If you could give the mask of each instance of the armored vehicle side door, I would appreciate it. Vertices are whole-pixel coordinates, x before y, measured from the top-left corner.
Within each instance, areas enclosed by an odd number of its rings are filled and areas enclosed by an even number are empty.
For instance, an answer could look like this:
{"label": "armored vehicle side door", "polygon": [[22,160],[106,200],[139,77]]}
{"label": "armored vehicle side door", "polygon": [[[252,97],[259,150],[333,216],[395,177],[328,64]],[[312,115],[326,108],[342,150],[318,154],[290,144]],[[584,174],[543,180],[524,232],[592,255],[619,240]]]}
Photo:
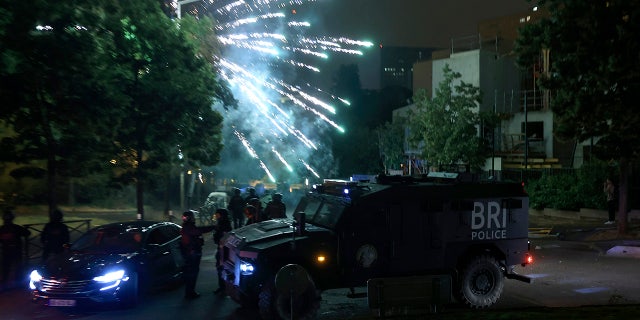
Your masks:
{"label": "armored vehicle side door", "polygon": [[341,241],[341,252],[342,264],[345,275],[344,279],[348,282],[352,281],[354,285],[361,285],[371,278],[386,275],[388,268],[390,254],[389,239],[390,234],[389,213],[388,207],[384,206],[379,203],[373,203],[360,206],[358,206],[346,215],[348,217],[340,233]]}
{"label": "armored vehicle side door", "polygon": [[443,243],[443,218],[445,207],[442,200],[434,197],[424,195],[420,197],[415,197],[399,202],[390,204],[390,254],[390,272],[395,275],[411,274],[415,272],[438,268],[442,265],[441,258],[445,247]]}

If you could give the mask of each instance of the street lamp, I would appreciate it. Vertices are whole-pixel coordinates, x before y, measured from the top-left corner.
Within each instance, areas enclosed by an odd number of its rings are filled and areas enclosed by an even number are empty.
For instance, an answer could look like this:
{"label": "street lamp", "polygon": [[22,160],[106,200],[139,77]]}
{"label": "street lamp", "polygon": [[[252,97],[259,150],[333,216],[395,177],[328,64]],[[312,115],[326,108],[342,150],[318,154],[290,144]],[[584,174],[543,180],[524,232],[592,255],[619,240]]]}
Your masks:
{"label": "street lamp", "polygon": [[176,7],[177,18],[180,19],[181,19],[181,7],[182,5],[200,1],[203,1],[201,0],[183,0],[179,1],[175,1],[173,2]]}

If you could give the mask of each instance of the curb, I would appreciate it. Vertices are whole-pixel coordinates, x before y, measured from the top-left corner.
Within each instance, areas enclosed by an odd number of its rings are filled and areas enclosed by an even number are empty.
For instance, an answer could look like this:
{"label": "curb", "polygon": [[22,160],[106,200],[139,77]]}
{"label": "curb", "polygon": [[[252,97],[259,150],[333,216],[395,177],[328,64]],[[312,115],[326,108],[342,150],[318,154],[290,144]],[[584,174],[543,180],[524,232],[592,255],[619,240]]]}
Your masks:
{"label": "curb", "polygon": [[[608,212],[604,210],[593,209],[587,208],[582,208],[578,211],[565,210],[561,210],[549,208],[546,208],[542,210],[529,209],[529,213],[530,215],[546,217],[554,217],[559,218],[579,220],[588,219],[599,219],[605,221],[608,219]],[[640,221],[640,210],[631,210],[628,214],[628,221]]]}

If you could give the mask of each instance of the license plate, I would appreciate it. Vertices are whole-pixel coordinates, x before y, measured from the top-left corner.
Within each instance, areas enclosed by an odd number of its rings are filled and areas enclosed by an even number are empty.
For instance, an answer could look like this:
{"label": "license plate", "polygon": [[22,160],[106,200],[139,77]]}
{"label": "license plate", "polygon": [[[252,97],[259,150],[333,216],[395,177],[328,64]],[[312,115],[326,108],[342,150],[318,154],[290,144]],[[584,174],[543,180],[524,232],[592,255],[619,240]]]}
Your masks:
{"label": "license plate", "polygon": [[76,300],[62,299],[49,299],[49,306],[60,307],[72,307],[76,305]]}

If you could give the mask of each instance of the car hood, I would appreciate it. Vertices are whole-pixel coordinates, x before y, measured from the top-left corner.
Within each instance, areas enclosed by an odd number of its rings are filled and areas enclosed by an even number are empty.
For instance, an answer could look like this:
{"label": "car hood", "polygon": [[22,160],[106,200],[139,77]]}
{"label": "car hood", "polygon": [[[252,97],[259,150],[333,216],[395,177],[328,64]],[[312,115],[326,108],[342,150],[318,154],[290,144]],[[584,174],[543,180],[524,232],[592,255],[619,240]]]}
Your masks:
{"label": "car hood", "polygon": [[[237,248],[241,250],[262,249],[268,247],[274,246],[282,243],[304,238],[294,234],[294,221],[289,219],[273,219],[249,225],[229,232],[222,240],[222,244],[228,247]],[[308,224],[305,227],[305,232],[316,232],[322,230],[326,231],[326,229]]]}
{"label": "car hood", "polygon": [[44,263],[42,272],[44,277],[61,278],[72,280],[85,280],[125,267],[125,265],[131,264],[136,260],[138,253],[133,253],[111,254],[80,253],[71,253],[51,259]]}

